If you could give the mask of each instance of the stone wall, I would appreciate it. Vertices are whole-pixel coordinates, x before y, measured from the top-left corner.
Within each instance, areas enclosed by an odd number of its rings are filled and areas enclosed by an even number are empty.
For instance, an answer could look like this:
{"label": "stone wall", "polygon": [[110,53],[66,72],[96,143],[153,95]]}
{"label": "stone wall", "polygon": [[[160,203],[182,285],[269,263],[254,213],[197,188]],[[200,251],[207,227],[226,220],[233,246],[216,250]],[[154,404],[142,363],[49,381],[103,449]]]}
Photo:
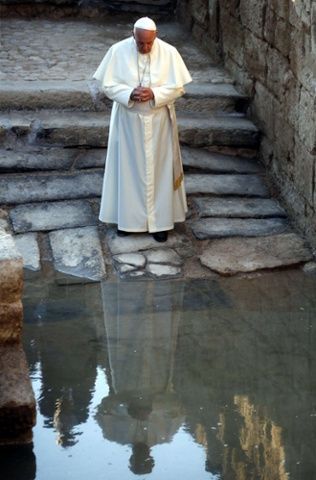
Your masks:
{"label": "stone wall", "polygon": [[0,210],[0,446],[4,444],[20,444],[32,442],[32,428],[35,423],[35,400],[28,373],[28,368],[24,352],[21,343],[21,338],[23,314],[23,307],[21,302],[23,283],[23,259],[17,250],[12,236],[7,232],[5,219]]}
{"label": "stone wall", "polygon": [[311,243],[316,247],[316,57],[316,1],[310,0],[178,0],[178,18],[189,27],[193,34],[216,59],[223,58],[225,65],[234,76],[237,82],[253,100],[251,105],[250,114],[262,130],[262,138],[260,155],[284,200],[293,219],[304,232]]}

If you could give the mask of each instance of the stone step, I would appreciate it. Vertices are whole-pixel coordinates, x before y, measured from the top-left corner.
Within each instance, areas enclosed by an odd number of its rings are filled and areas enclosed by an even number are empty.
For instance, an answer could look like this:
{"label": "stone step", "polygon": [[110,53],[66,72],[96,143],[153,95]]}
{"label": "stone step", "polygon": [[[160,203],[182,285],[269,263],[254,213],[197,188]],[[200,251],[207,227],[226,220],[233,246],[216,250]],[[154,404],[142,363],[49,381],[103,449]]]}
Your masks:
{"label": "stone step", "polygon": [[184,168],[187,170],[200,170],[204,172],[221,173],[237,173],[241,174],[248,173],[258,173],[264,171],[263,166],[254,158],[246,158],[238,156],[225,155],[199,148],[194,148],[182,146],[181,151]]}
{"label": "stone step", "polygon": [[0,445],[7,444],[22,444],[32,442],[32,428],[35,424],[36,416],[36,406],[33,392],[28,372],[28,367],[22,346],[19,343],[5,346],[0,345]]}
{"label": "stone step", "polygon": [[58,229],[71,228],[92,225],[96,225],[97,218],[93,211],[91,204],[85,200],[78,200],[74,201],[48,202],[37,204],[25,204],[17,206],[10,210],[10,217],[14,233],[19,233],[39,231],[49,231]]}
{"label": "stone step", "polygon": [[[96,81],[49,81],[32,81],[2,82],[0,88],[0,110],[27,110],[50,109],[92,111],[103,111],[110,112],[113,103],[104,95]],[[209,112],[220,111],[231,112],[235,111],[245,112],[249,103],[248,97],[239,93],[233,85],[225,83],[221,84],[196,83],[186,85],[186,94],[176,101],[177,111]]]}
{"label": "stone step", "polygon": [[191,228],[193,233],[197,239],[202,240],[215,238],[239,236],[254,237],[272,235],[286,232],[290,229],[287,220],[282,218],[255,219],[217,218],[203,218],[190,223]]}
{"label": "stone step", "polygon": [[[80,169],[93,168],[101,168],[105,166],[106,151],[106,147],[96,148],[76,147],[72,148],[50,147],[39,146],[37,147],[26,147],[22,150],[0,149],[0,172],[6,173],[13,172],[21,172]],[[225,155],[214,152],[210,152],[204,149],[193,148],[182,146],[181,150],[182,154],[183,163],[185,170],[194,171],[220,173],[258,173],[263,171],[263,167],[255,159],[229,155]]]}
{"label": "stone step", "polygon": [[238,174],[234,175],[228,174],[224,175],[220,174],[216,175],[208,174],[189,174],[185,176],[186,194],[201,194],[224,195],[238,195],[250,197],[269,197],[269,191],[262,178],[257,175],[240,175]]}
{"label": "stone step", "polygon": [[286,213],[277,200],[264,198],[254,198],[248,199],[237,197],[224,198],[220,197],[209,198],[205,197],[199,197],[192,200],[197,210],[200,217],[222,217],[253,218],[276,217],[286,217]]}
{"label": "stone step", "polygon": [[92,148],[78,147],[70,148],[37,146],[39,147],[26,147],[22,149],[0,149],[0,156],[1,160],[0,167],[0,172],[6,173],[13,172],[23,172],[40,171],[97,168],[104,167],[105,163],[106,151],[106,147],[98,148]]}
{"label": "stone step", "polygon": [[[28,144],[32,143],[51,144],[66,146],[72,146],[87,145],[97,147],[105,146],[107,142],[109,123],[109,116],[102,112],[57,112],[46,110],[35,112],[23,112],[13,111],[7,114],[0,113],[0,140],[12,140],[12,136],[19,139],[24,139]],[[232,147],[254,148],[258,146],[259,138],[259,132],[255,125],[249,120],[242,116],[227,115],[221,116],[210,116],[206,114],[194,115],[178,115],[178,125],[180,141],[184,144],[197,147],[218,145]]]}
{"label": "stone step", "polygon": [[71,173],[64,173],[54,172],[53,174],[45,173],[33,173],[26,176],[23,174],[8,174],[0,176],[0,204],[6,205],[13,204],[21,204],[31,202],[40,202],[44,201],[87,198],[91,198],[100,196],[102,187],[103,175],[103,170],[99,170]]}
{"label": "stone step", "polygon": [[[47,172],[23,174],[3,174],[0,178],[0,204],[9,205],[58,200],[67,200],[100,197],[101,194],[104,169],[86,169],[88,170],[65,173],[61,172]],[[186,190],[188,195],[197,194],[222,195],[238,195],[250,197],[269,197],[269,192],[262,178],[258,175],[204,174],[185,174],[185,180]]]}
{"label": "stone step", "polygon": [[307,246],[303,239],[294,233],[282,234],[257,238],[234,238],[215,240],[211,241],[204,250],[200,258],[201,263],[208,268],[221,274],[226,275],[231,275],[243,272],[250,272],[263,269],[269,269],[294,265],[312,260],[313,256],[311,251]]}

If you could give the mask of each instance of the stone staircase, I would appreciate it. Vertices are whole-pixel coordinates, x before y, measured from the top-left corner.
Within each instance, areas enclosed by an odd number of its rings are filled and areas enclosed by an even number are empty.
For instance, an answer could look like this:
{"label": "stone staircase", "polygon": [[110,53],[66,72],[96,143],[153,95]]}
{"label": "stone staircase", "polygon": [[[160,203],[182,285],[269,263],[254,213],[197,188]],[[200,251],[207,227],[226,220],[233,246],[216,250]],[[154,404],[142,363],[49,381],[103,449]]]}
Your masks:
{"label": "stone staircase", "polygon": [[[114,229],[99,224],[97,219],[104,168],[109,121],[110,104],[91,78],[109,45],[118,39],[117,25],[97,24],[97,32],[103,39],[98,45],[99,56],[94,53],[94,63],[78,64],[79,78],[73,78],[77,63],[63,61],[65,79],[51,79],[41,67],[41,61],[32,71],[31,79],[26,81],[21,71],[17,82],[12,59],[0,88],[0,138],[2,142],[0,169],[0,202],[27,267],[39,271],[43,259],[50,259],[61,282],[65,274],[77,278],[97,280],[119,273],[122,277],[204,277],[217,272],[227,274],[301,263],[312,259],[312,254],[299,236],[293,232],[282,207],[272,195],[263,170],[256,157],[260,136],[257,128],[246,116],[249,99],[235,89],[232,80],[222,68],[213,64],[175,23],[160,24],[160,36],[178,47],[195,81],[188,86],[186,95],[177,102],[178,124],[190,210],[186,225],[178,225],[166,244],[158,244],[147,234],[117,238]],[[91,29],[96,28],[95,22],[71,21],[71,30],[84,28],[81,49],[92,52]],[[12,43],[12,35],[23,21],[10,19],[7,41]],[[38,25],[35,20],[30,46],[37,44]],[[121,38],[127,35],[130,27],[120,23]],[[54,20],[47,22],[47,35],[54,30]],[[246,240],[248,247],[241,258],[240,253]],[[87,35],[91,43],[85,42]]]}

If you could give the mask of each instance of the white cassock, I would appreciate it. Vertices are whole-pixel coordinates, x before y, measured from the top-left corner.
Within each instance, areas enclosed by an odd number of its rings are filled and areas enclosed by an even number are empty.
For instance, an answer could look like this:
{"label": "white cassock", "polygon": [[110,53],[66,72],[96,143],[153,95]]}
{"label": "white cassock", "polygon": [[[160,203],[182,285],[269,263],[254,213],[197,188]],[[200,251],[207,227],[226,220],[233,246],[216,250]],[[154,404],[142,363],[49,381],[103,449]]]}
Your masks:
{"label": "white cassock", "polygon": [[[178,51],[166,42],[156,38],[149,54],[139,54],[133,36],[112,45],[92,77],[101,82],[101,88],[113,102],[111,115],[108,145],[99,219],[103,222],[117,224],[119,229],[132,232],[154,232],[174,229],[174,222],[184,222],[187,208],[174,105],[174,100],[184,94],[183,86],[193,80],[190,75]],[[131,92],[140,84],[145,87],[151,87],[155,99],[148,102],[138,103],[130,100]]]}

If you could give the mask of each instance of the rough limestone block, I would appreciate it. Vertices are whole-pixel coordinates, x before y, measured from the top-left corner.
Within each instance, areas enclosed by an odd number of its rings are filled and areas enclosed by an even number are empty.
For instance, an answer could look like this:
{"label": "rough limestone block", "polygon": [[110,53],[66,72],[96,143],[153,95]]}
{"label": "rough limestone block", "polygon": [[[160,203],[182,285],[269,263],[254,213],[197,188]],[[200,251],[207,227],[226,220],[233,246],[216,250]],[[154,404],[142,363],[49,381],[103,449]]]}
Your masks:
{"label": "rough limestone block", "polygon": [[21,298],[23,286],[23,261],[22,257],[18,251],[11,235],[4,233],[0,234],[0,303],[6,303],[17,302]]}
{"label": "rough limestone block", "polygon": [[280,218],[256,219],[222,218],[204,218],[191,223],[192,230],[196,238],[200,240],[223,237],[242,236],[264,236],[282,233],[288,230],[288,224],[286,219]]}
{"label": "rough limestone block", "polygon": [[23,264],[24,268],[30,270],[34,271],[38,271],[41,269],[40,260],[40,252],[37,240],[37,235],[33,233],[26,233],[14,236],[15,242],[18,250],[21,254],[23,258]]}
{"label": "rough limestone block", "polygon": [[303,239],[293,233],[256,238],[236,238],[217,240],[211,241],[200,257],[200,260],[203,265],[221,274],[228,275],[232,275],[241,272],[249,272],[262,269],[267,269],[292,265],[312,260],[313,256],[310,250],[306,245]]}
{"label": "rough limestone block", "polygon": [[234,156],[220,154],[207,151],[208,150],[186,147],[182,147],[181,150],[182,159],[184,167],[202,170],[205,172],[228,173],[257,173],[262,171],[262,167],[256,160]]}
{"label": "rough limestone block", "polygon": [[254,175],[229,175],[231,174],[224,175],[216,174],[218,175],[206,174],[187,174],[185,177],[186,194],[195,194],[199,193],[203,194],[222,195],[237,195],[261,197],[265,197],[269,196],[269,192],[261,177]]}
{"label": "rough limestone block", "polygon": [[49,173],[28,174],[27,179],[24,174],[10,175],[3,175],[0,179],[0,203],[7,204],[19,204],[29,202],[37,202],[53,200],[58,200],[96,197],[101,195],[103,176],[103,170],[98,171],[87,171],[69,174],[65,173],[47,174]]}
{"label": "rough limestone block", "polygon": [[32,442],[32,428],[35,424],[36,416],[36,408],[34,396],[28,372],[28,367],[22,345],[14,345],[0,346],[0,444],[20,444]]}
{"label": "rough limestone block", "polygon": [[86,279],[92,281],[99,281],[105,278],[106,274],[102,251],[97,228],[95,227],[83,227],[79,228],[67,229],[50,232],[49,237],[53,255],[55,269],[59,272]]}
{"label": "rough limestone block", "polygon": [[248,199],[236,197],[222,198],[214,197],[216,198],[201,197],[199,198],[193,198],[192,203],[196,205],[200,217],[230,217],[249,218],[278,217],[285,217],[286,213],[279,203],[273,199],[261,199],[254,198]]}
{"label": "rough limestone block", "polygon": [[[161,243],[156,242],[149,233],[134,234],[124,237],[117,236],[115,229],[109,229],[106,235],[106,242],[112,254],[113,255],[133,252],[137,252],[154,248],[162,248]],[[190,245],[190,242],[187,237],[174,231],[168,235],[168,240],[164,244],[164,248],[184,247]]]}
{"label": "rough limestone block", "polygon": [[18,342],[21,338],[22,327],[23,313],[23,308],[21,300],[10,303],[0,303],[0,344],[11,343]]}
{"label": "rough limestone block", "polygon": [[10,216],[14,231],[18,233],[34,231],[45,231],[91,225],[95,225],[97,221],[96,217],[89,202],[82,200],[77,201],[71,201],[55,202],[36,204],[27,204],[18,206],[10,210]]}

